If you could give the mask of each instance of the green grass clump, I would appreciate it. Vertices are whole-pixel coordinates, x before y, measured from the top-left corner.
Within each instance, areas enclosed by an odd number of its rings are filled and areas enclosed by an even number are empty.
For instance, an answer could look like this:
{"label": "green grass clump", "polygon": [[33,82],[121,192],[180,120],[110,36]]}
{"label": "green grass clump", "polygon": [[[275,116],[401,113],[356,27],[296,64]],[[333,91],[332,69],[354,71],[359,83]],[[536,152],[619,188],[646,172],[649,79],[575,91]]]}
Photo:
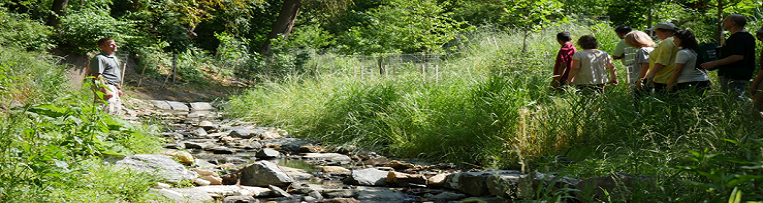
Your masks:
{"label": "green grass clump", "polygon": [[[552,62],[559,45],[555,41],[554,34],[563,30],[571,32],[575,36],[590,34],[596,36],[605,51],[611,52],[618,40],[610,26],[595,25],[589,28],[565,25],[560,27],[552,27],[528,37],[528,52],[519,54],[523,37],[520,32],[471,34],[470,40],[459,46],[459,53],[441,65],[439,78],[412,73],[393,77],[373,77],[348,74],[321,74],[317,77],[295,76],[285,81],[264,84],[232,99],[231,115],[256,121],[264,125],[282,126],[297,136],[316,139],[335,144],[364,146],[397,157],[420,158],[486,168],[518,169],[523,168],[580,178],[600,176],[618,172],[652,176],[659,181],[646,185],[632,196],[632,200],[656,202],[690,202],[727,199],[734,195],[743,194],[744,199],[754,199],[763,193],[756,184],[763,180],[760,165],[762,145],[753,144],[763,136],[761,122],[749,114],[750,102],[731,98],[715,89],[703,95],[684,94],[647,97],[636,107],[627,85],[608,86],[605,94],[596,96],[575,94],[572,88],[562,92],[549,90]],[[625,83],[625,71],[616,60],[621,83]],[[337,69],[342,64],[325,64]],[[345,68],[353,68],[349,62]]]}

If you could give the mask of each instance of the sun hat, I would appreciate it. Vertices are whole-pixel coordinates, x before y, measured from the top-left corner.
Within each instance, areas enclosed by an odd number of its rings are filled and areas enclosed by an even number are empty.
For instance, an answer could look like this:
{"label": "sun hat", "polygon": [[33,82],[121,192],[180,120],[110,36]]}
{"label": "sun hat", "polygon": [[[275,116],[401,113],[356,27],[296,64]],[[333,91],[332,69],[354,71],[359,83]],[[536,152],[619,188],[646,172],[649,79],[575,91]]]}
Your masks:
{"label": "sun hat", "polygon": [[676,30],[676,26],[673,24],[669,22],[662,22],[646,30],[652,31],[658,29]]}

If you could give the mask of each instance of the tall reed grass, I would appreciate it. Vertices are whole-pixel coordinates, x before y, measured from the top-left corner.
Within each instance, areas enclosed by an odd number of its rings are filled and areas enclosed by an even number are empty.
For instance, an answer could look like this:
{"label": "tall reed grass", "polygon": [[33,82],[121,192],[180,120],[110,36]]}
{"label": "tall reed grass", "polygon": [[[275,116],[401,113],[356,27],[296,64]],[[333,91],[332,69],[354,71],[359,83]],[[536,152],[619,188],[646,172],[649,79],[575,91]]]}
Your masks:
{"label": "tall reed grass", "polygon": [[[553,58],[559,46],[555,41],[555,34],[565,29],[575,36],[594,35],[600,41],[602,50],[611,51],[618,40],[611,26],[599,25],[588,27],[565,25],[546,29],[529,37],[529,52],[521,53],[522,32],[479,32],[471,34],[468,41],[460,47],[458,55],[443,65],[439,81],[428,80],[415,74],[396,78],[373,77],[356,78],[346,75],[295,76],[283,83],[266,83],[232,99],[231,115],[245,117],[265,125],[278,125],[290,130],[296,136],[316,139],[339,145],[359,145],[397,157],[420,158],[488,168],[529,169],[583,178],[621,172],[671,178],[658,185],[660,195],[641,194],[641,200],[669,201],[701,201],[707,196],[697,196],[701,189],[676,186],[672,184],[681,180],[704,182],[714,178],[703,176],[701,172],[677,169],[693,162],[691,150],[733,157],[741,151],[734,142],[744,143],[763,137],[763,124],[749,115],[750,103],[733,99],[715,89],[704,95],[690,95],[654,96],[643,99],[637,108],[626,84],[608,86],[605,94],[596,96],[575,93],[570,89],[564,92],[549,91],[552,64],[539,58],[549,52]],[[729,163],[716,166],[726,171],[741,174],[738,164]],[[517,57],[533,58],[542,62],[522,64],[508,62]],[[728,197],[732,189],[710,191],[713,197]],[[739,190],[755,194],[756,187],[746,187]],[[623,84],[624,68],[617,68]],[[739,158],[753,162],[760,159]]]}

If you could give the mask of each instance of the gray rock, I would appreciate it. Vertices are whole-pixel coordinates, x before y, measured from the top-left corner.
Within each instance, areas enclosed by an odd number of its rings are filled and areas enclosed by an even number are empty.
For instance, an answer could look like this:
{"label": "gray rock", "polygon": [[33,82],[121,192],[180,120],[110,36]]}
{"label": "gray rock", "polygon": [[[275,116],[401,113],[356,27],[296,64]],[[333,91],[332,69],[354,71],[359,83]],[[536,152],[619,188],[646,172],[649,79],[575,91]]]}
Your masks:
{"label": "gray rock", "polygon": [[261,140],[262,144],[265,145],[277,145],[281,147],[280,149],[287,152],[294,154],[298,154],[299,152],[299,148],[302,146],[310,144],[310,141],[300,139],[296,138],[283,138],[279,139],[271,139]]}
{"label": "gray rock", "polygon": [[267,161],[261,161],[251,164],[239,170],[243,173],[241,175],[240,184],[244,185],[253,186],[267,187],[269,185],[274,185],[280,187],[286,187],[290,185],[295,182],[294,180],[285,173],[275,164],[271,162]]}
{"label": "gray rock", "polygon": [[347,184],[355,185],[376,186],[382,186],[386,185],[386,178],[389,172],[380,170],[373,168],[366,169],[358,170],[353,170],[351,175],[343,181]]}
{"label": "gray rock", "polygon": [[204,169],[213,169],[217,166],[216,165],[209,162],[205,160],[199,159],[195,159],[195,161],[192,167]]}
{"label": "gray rock", "polygon": [[200,143],[187,141],[185,142],[181,142],[186,149],[203,149],[211,145],[214,145],[211,143]]}
{"label": "gray rock", "polygon": [[[520,194],[519,183],[523,175],[516,173],[518,174],[497,174],[493,176],[488,177],[486,183],[489,191],[491,195],[500,196],[506,198],[515,198],[520,197],[519,192]],[[521,191],[523,194],[527,194],[528,191]]]}
{"label": "gray rock", "polygon": [[315,200],[323,200],[324,198],[319,191],[315,190],[311,190],[313,191],[308,192],[306,196],[307,197],[311,197]]}
{"label": "gray rock", "polygon": [[276,197],[292,197],[292,195],[280,188],[272,185],[270,185],[267,187],[271,190],[271,194]]}
{"label": "gray rock", "polygon": [[159,197],[164,197],[171,200],[175,202],[192,203],[213,202],[214,200],[209,194],[202,190],[195,188],[176,188],[172,189],[150,189],[151,193],[155,194]]}
{"label": "gray rock", "polygon": [[172,110],[172,106],[166,101],[154,100],[150,100],[151,104],[152,104],[156,107],[163,110]]}
{"label": "gray rock", "polygon": [[256,130],[254,130],[242,127],[238,127],[231,129],[228,135],[232,137],[240,138],[244,138],[248,139],[257,136],[257,134]]}
{"label": "gray rock", "polygon": [[516,174],[520,173],[517,171],[497,170],[499,171],[489,170],[490,171],[474,172],[456,173],[448,175],[446,179],[446,188],[458,190],[469,195],[474,196],[483,196],[490,195],[490,191],[487,185],[487,179],[492,176],[506,174]]}
{"label": "gray rock", "polygon": [[186,114],[190,111],[189,107],[185,104],[180,102],[172,101],[167,101],[167,103],[171,106],[172,110],[180,112],[185,112]]}
{"label": "gray rock", "polygon": [[198,174],[195,172],[187,170],[183,165],[175,161],[171,158],[167,156],[161,155],[139,154],[140,155],[129,156],[117,162],[116,165],[126,167],[132,170],[140,171],[150,173],[155,175],[167,182],[174,183],[179,183],[186,180],[190,181],[194,181]]}
{"label": "gray rock", "polygon": [[216,154],[235,154],[236,152],[236,150],[235,149],[231,149],[226,147],[216,147],[218,148],[214,148],[213,153]]}
{"label": "gray rock", "polygon": [[302,154],[304,160],[305,159],[306,159],[308,163],[317,163],[315,162],[320,160],[321,164],[328,165],[343,165],[351,163],[352,159],[349,156],[341,154],[335,153],[304,153],[306,154]]}
{"label": "gray rock", "polygon": [[443,201],[450,201],[463,199],[467,197],[467,195],[453,192],[446,191],[441,193],[440,193],[431,197],[432,200]]}
{"label": "gray rock", "polygon": [[500,197],[468,197],[470,198],[466,198],[459,201],[459,203],[473,202],[486,203],[498,203],[515,202],[511,199],[507,199]]}
{"label": "gray rock", "polygon": [[200,121],[198,125],[198,127],[200,127],[206,130],[211,130],[219,128],[213,123],[209,121]]}
{"label": "gray rock", "polygon": [[161,135],[168,138],[175,140],[182,140],[184,137],[185,136],[179,133],[167,132],[159,134]]}
{"label": "gray rock", "polygon": [[349,197],[354,197],[356,196],[358,191],[357,190],[349,189],[336,189],[332,190],[325,190],[322,192],[320,193],[326,198],[330,198]]}
{"label": "gray rock", "polygon": [[377,190],[372,189],[370,190],[360,190],[358,193],[358,197],[357,199],[361,201],[377,201],[382,202],[401,201],[405,199],[405,198],[404,194],[400,191],[396,190]]}
{"label": "gray rock", "polygon": [[255,156],[258,158],[269,159],[273,158],[277,158],[280,154],[281,153],[273,149],[267,148],[262,148],[261,150],[257,152]]}
{"label": "gray rock", "polygon": [[236,165],[241,164],[248,163],[248,161],[239,157],[235,157],[227,156],[222,159],[222,164],[226,164],[228,163]]}
{"label": "gray rock", "polygon": [[215,111],[216,109],[210,103],[204,102],[193,102],[188,104],[190,105],[193,111]]}
{"label": "gray rock", "polygon": [[223,203],[259,203],[260,201],[255,198],[251,196],[228,196],[223,199]]}
{"label": "gray rock", "polygon": [[208,134],[206,130],[203,128],[198,128],[196,129],[192,131],[191,130],[191,134],[198,136],[206,136]]}
{"label": "gray rock", "polygon": [[209,186],[204,186],[196,187],[197,190],[202,191],[211,196],[217,197],[234,196],[246,196],[263,197],[268,196],[271,192],[271,190],[267,188],[257,187],[244,186],[228,185],[211,185]]}

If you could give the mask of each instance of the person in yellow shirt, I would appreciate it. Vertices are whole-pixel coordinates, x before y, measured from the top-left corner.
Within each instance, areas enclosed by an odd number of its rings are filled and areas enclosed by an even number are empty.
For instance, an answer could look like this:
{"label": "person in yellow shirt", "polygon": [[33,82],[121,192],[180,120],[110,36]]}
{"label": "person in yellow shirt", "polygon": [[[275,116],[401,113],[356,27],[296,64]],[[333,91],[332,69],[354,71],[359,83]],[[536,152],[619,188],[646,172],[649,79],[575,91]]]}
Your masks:
{"label": "person in yellow shirt", "polygon": [[675,57],[680,48],[674,45],[672,37],[675,33],[677,29],[674,24],[667,22],[662,22],[647,30],[655,31],[655,34],[661,41],[654,50],[649,55],[650,68],[644,80],[650,81],[654,86],[655,93],[668,93],[667,87],[675,65]]}

